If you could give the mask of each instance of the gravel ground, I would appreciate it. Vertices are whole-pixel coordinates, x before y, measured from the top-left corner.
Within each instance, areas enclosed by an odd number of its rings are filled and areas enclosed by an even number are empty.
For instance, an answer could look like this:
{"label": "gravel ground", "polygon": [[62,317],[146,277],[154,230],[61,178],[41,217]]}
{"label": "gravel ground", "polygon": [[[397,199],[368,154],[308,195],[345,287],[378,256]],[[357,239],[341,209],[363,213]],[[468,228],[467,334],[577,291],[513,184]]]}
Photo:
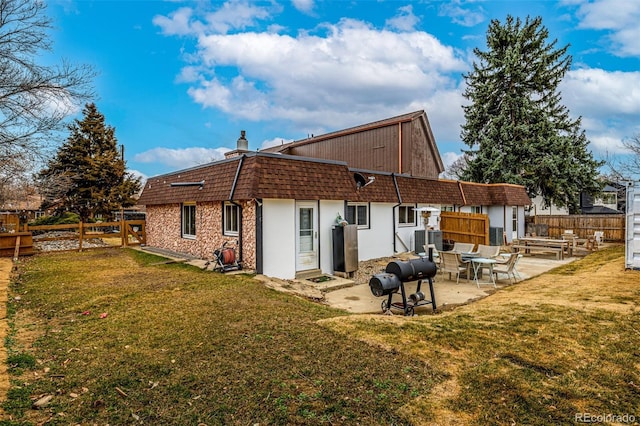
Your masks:
{"label": "gravel ground", "polygon": [[412,258],[418,257],[410,253],[401,253],[396,256],[373,259],[359,262],[358,269],[354,274],[353,281],[358,284],[368,284],[373,275],[384,271],[388,263],[397,260],[406,260]]}
{"label": "gravel ground", "polygon": [[[54,231],[38,235],[33,235],[33,244],[35,249],[41,251],[55,251],[78,250],[79,248],[78,234],[73,232],[59,231]],[[83,248],[96,248],[110,246],[99,238],[90,238],[88,239],[83,239]],[[48,238],[60,238],[56,240],[41,241]]]}

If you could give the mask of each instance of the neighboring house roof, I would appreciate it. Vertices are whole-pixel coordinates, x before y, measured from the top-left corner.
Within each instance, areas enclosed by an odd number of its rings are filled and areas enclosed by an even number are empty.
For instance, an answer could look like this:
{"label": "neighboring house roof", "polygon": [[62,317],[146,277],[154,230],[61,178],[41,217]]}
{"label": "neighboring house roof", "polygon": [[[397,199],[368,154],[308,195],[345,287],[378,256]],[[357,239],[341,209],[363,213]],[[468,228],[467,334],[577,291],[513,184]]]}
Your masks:
{"label": "neighboring house roof", "polygon": [[16,194],[16,196],[12,199],[5,200],[4,204],[0,208],[7,210],[20,211],[39,211],[42,203],[41,197],[37,194],[33,194],[24,196],[25,197],[19,198],[21,194]]}
{"label": "neighboring house roof", "polygon": [[[364,171],[350,168],[343,162],[259,152],[216,162],[148,179],[138,203],[146,205],[172,204],[191,201],[201,202],[260,199],[264,198],[310,200],[344,200],[356,202],[423,203],[458,205],[480,204],[485,205],[503,204],[508,205],[526,205],[531,204],[523,187],[512,185],[487,185],[462,183],[454,181],[418,178],[388,173]],[[358,173],[365,178],[374,177],[371,183],[359,188],[354,177]],[[481,201],[469,203],[466,189],[474,191],[472,199]]]}
{"label": "neighboring house roof", "polygon": [[582,214],[620,214],[621,212],[604,206],[598,205],[594,205],[596,206],[587,207],[583,207],[581,210]]}

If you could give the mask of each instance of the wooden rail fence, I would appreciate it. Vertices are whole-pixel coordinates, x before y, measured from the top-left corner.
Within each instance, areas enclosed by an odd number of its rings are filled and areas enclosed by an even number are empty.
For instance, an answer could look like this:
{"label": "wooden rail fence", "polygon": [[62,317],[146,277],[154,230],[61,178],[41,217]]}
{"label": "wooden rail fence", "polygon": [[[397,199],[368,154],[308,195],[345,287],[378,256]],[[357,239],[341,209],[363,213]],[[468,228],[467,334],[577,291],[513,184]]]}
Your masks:
{"label": "wooden rail fence", "polygon": [[[0,256],[19,255],[33,254],[33,249],[39,242],[58,241],[77,241],[77,245],[73,244],[73,248],[66,250],[81,251],[86,248],[86,244],[89,240],[100,239],[105,243],[101,247],[125,247],[146,244],[146,229],[144,220],[132,220],[126,221],[53,225],[26,225],[18,232],[0,234]],[[47,233],[55,233],[48,237]]]}

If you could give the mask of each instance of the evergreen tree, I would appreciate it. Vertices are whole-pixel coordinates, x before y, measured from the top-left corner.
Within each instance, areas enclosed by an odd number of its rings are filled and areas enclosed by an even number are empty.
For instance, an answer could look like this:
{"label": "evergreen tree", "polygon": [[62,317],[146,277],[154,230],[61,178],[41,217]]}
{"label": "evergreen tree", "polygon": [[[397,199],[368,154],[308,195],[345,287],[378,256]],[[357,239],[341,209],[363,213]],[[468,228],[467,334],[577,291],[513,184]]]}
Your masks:
{"label": "evergreen tree", "polygon": [[470,149],[466,150],[467,162],[461,177],[466,180],[487,183],[504,182],[523,185],[531,198],[541,195],[546,205],[553,204],[576,212],[579,208],[580,192],[596,195],[602,187],[598,177],[598,168],[603,164],[595,160],[588,148],[588,141],[581,127],[581,118],[571,119],[567,108],[562,105],[558,86],[571,65],[571,57],[567,54],[568,46],[556,48],[557,40],[547,43],[548,33],[540,17],[524,21],[508,16],[504,25],[493,19],[487,31],[487,51],[473,49],[480,62],[473,64],[473,70],[464,76],[468,86],[463,94],[471,103],[463,107],[466,121],[462,127],[461,138]]}
{"label": "evergreen tree", "polygon": [[40,172],[39,177],[48,203],[56,205],[59,212],[67,210],[77,213],[83,222],[100,214],[106,218],[111,217],[112,212],[135,203],[133,196],[140,190],[140,181],[127,172],[125,162],[118,149],[114,128],[105,124],[105,119],[94,104],[87,104],[83,110],[83,119],[74,121],[69,127],[70,135],[65,143],[59,148],[55,157],[49,161],[48,167]]}

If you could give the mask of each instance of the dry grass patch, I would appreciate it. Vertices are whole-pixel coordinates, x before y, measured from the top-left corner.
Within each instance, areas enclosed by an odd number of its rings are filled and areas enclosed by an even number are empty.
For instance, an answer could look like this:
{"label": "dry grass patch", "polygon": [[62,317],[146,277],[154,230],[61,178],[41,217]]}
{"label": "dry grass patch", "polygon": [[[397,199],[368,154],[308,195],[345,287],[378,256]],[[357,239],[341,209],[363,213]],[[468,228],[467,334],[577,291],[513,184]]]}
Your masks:
{"label": "dry grass patch", "polygon": [[[637,367],[640,360],[640,319],[637,308],[640,297],[640,271],[624,271],[624,252],[620,247],[597,252],[575,263],[499,291],[488,298],[443,314],[416,317],[354,316],[323,320],[322,324],[345,335],[421,360],[436,371],[448,371],[450,380],[435,387],[431,395],[411,402],[400,411],[408,416],[421,415],[431,419],[428,424],[572,424],[579,413],[632,415],[639,420],[640,378]],[[441,391],[447,385],[450,391]]]}
{"label": "dry grass patch", "polygon": [[[266,424],[408,424],[398,413],[398,409],[446,378],[446,374],[402,353],[373,350],[371,346],[319,325],[317,321],[346,314],[338,310],[269,289],[248,275],[223,275],[180,264],[156,265],[158,257],[131,250],[108,249],[99,251],[38,255],[21,264],[19,277],[12,283],[12,299],[9,305],[15,332],[9,345],[10,354],[24,354],[24,361],[11,366],[12,386],[4,406],[7,416],[6,424],[161,424],[165,425]],[[34,401],[43,396],[52,396],[50,403],[38,411],[31,408]]]}

